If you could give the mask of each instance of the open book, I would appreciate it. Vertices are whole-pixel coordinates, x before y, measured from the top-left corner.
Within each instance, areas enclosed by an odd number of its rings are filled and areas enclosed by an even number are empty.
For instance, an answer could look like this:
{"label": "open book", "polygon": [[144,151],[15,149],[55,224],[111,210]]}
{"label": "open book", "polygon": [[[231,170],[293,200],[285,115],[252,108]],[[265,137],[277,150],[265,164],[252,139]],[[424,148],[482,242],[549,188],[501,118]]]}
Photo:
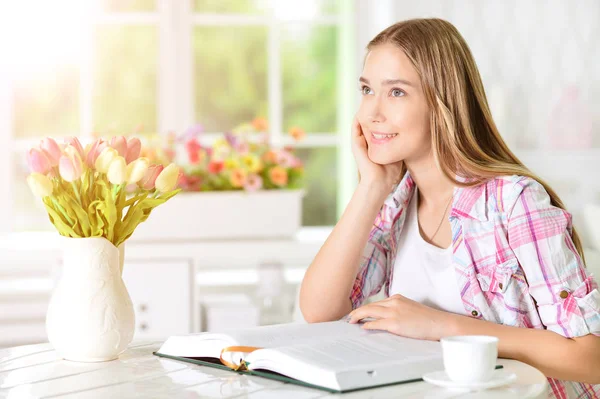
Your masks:
{"label": "open book", "polygon": [[233,355],[230,361],[237,364],[243,361],[248,373],[335,392],[342,392],[384,385],[418,381],[424,373],[443,369],[441,347],[439,342],[415,340],[401,337],[386,332],[363,330],[359,324],[349,324],[346,320],[312,324],[286,324],[243,329],[222,333],[201,333],[182,336],[173,336],[167,339],[155,355],[222,368],[220,357],[223,349],[233,346],[259,347],[251,353],[231,352],[222,355]]}

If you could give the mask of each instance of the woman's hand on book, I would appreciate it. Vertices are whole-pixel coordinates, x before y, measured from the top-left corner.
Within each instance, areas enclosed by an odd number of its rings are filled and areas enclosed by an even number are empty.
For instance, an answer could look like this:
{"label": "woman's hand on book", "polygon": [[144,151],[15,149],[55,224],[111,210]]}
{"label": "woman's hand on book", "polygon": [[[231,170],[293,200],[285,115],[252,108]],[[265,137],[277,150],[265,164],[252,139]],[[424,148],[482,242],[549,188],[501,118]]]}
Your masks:
{"label": "woman's hand on book", "polygon": [[370,318],[376,320],[365,322],[361,327],[371,330],[384,330],[405,337],[417,339],[438,340],[447,335],[446,331],[449,324],[449,320],[454,314],[434,309],[409,299],[397,294],[383,300],[362,306],[349,313],[350,323],[356,323],[363,319]]}
{"label": "woman's hand on book", "polygon": [[394,184],[399,183],[400,175],[402,168],[402,162],[397,162],[392,164],[384,165],[374,163],[368,156],[368,146],[367,141],[357,117],[355,117],[352,124],[352,149],[360,174],[360,183],[367,185],[371,189],[379,187],[384,191],[386,195],[390,192]]}

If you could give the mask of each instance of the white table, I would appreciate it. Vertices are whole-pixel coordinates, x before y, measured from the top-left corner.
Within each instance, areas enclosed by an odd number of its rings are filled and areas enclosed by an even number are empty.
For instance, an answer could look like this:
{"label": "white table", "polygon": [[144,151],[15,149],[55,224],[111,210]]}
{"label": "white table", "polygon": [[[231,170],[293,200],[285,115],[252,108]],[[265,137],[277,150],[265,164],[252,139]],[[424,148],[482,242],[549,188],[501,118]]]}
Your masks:
{"label": "white table", "polygon": [[445,390],[422,382],[404,384],[354,392],[340,395],[257,377],[241,375],[226,371],[157,357],[151,354],[160,347],[161,342],[134,343],[116,361],[95,363],[76,363],[59,359],[49,344],[28,345],[0,350],[0,398],[54,397],[79,399],[92,398],[127,398],[138,397],[158,399],[175,398],[266,398],[307,399],[337,396],[343,399],[404,397],[421,398],[546,398],[547,384],[545,376],[534,368],[518,361],[500,359],[499,363],[519,376],[513,385],[500,389],[469,393]]}

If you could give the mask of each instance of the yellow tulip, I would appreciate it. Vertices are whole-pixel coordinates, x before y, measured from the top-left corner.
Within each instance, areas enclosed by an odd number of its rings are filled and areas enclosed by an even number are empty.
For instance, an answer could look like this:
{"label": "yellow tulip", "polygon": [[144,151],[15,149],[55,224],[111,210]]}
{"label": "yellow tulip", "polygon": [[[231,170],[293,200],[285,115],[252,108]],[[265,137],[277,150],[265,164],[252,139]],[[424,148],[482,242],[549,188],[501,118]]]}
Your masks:
{"label": "yellow tulip", "polygon": [[124,184],[127,180],[127,165],[124,157],[118,156],[110,163],[107,174],[108,179],[112,184],[117,185]]}
{"label": "yellow tulip", "polygon": [[106,147],[108,148],[103,149],[99,156],[97,158],[95,162],[95,169],[102,173],[107,173],[110,166],[114,159],[119,156],[118,151],[110,147]]}
{"label": "yellow tulip", "polygon": [[149,166],[149,159],[141,157],[143,158],[139,158],[127,165],[127,184],[134,184],[141,180],[144,177]]}
{"label": "yellow tulip", "polygon": [[35,196],[43,198],[52,194],[53,190],[53,185],[50,179],[46,176],[42,174],[33,172],[27,177],[27,181],[30,188]]}
{"label": "yellow tulip", "polygon": [[177,184],[179,179],[180,169],[174,164],[170,164],[162,171],[156,179],[155,184],[155,188],[159,191],[164,193],[173,190]]}

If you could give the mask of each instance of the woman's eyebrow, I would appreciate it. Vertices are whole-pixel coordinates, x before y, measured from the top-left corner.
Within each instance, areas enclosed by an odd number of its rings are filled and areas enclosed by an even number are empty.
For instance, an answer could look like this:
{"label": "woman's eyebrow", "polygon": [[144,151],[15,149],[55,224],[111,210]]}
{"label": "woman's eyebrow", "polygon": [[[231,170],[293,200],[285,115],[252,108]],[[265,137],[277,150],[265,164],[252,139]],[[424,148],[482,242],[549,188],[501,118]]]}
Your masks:
{"label": "woman's eyebrow", "polygon": [[[387,85],[402,84],[414,87],[414,85],[410,82],[406,80],[400,79],[388,79],[382,81],[382,85]],[[370,84],[369,80],[361,76],[358,81],[365,83],[366,84]]]}

